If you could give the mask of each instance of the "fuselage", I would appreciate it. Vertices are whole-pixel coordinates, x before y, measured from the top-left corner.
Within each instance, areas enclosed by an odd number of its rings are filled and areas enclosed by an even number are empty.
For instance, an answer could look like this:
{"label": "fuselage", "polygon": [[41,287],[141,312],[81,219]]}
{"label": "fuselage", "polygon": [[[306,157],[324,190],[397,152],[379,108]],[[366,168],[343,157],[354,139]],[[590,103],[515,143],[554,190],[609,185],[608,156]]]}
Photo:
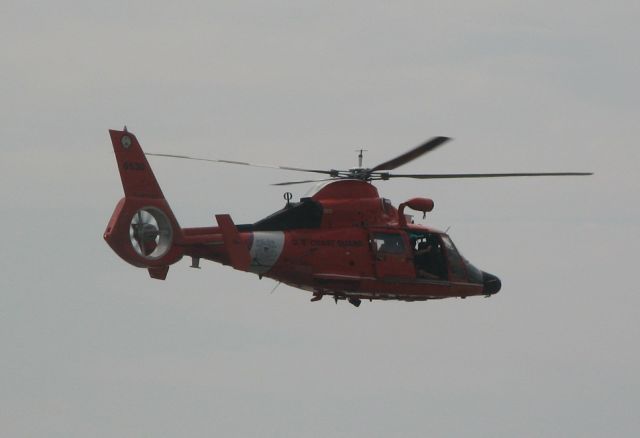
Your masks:
{"label": "fuselage", "polygon": [[405,207],[424,212],[431,211],[434,201],[423,198],[414,198],[402,203],[397,210],[388,199],[381,198],[373,185],[361,179],[337,179],[324,183],[311,194],[252,224],[236,225],[228,214],[216,215],[218,226],[191,228],[181,228],[164,196],[136,137],[125,129],[121,131],[111,130],[110,134],[125,195],[117,205],[104,233],[104,239],[121,258],[134,266],[148,269],[152,278],[165,279],[170,266],[186,255],[192,258],[192,266],[198,267],[200,259],[211,260],[313,292],[315,300],[327,295],[349,300],[357,306],[361,299],[395,299],[407,301],[495,294],[501,287],[497,277],[477,269],[461,256],[447,234],[431,228],[413,224],[404,213]]}
{"label": "fuselage", "polygon": [[[497,287],[487,287],[487,279],[498,279],[478,270],[460,255],[447,234],[435,229],[401,221],[398,211],[389,200],[379,197],[377,189],[367,182],[356,180],[341,180],[326,184],[310,197],[303,198],[255,224],[237,225],[240,237],[250,249],[251,260],[248,271],[312,292],[318,296],[333,295],[341,298],[419,300],[494,294]],[[207,251],[184,251],[189,255],[227,264],[231,264],[222,245],[210,245]],[[428,244],[430,253],[427,258],[418,247]],[[214,226],[208,233],[215,236],[217,230]]]}

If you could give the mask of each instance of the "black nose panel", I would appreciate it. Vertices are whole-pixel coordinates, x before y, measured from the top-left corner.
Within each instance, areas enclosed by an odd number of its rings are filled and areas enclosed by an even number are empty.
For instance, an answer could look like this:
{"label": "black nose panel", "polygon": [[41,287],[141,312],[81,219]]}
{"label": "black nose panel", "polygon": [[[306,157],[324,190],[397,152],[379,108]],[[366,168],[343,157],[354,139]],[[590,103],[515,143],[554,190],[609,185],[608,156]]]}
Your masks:
{"label": "black nose panel", "polygon": [[483,271],[483,282],[484,286],[483,291],[485,295],[492,295],[498,292],[501,288],[501,282],[499,278],[492,274]]}

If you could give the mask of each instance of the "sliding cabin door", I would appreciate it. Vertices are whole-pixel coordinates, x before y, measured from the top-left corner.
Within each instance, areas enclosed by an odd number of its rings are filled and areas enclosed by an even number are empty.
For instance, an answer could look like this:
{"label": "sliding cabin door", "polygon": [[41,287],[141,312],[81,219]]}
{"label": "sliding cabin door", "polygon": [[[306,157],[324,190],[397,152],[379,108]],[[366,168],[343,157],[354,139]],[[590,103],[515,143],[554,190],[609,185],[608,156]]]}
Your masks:
{"label": "sliding cabin door", "polygon": [[415,278],[415,271],[409,243],[406,233],[397,231],[388,231],[372,231],[370,237],[371,248],[373,253],[376,272],[378,278],[383,279],[391,279],[396,278],[400,279]]}

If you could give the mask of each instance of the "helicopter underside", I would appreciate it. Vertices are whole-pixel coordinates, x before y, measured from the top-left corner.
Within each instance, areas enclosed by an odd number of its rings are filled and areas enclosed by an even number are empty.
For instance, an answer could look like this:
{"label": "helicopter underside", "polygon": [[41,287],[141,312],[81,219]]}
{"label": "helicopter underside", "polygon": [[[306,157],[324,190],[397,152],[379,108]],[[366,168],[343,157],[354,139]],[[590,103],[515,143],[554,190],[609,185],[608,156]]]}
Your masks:
{"label": "helicopter underside", "polygon": [[[490,296],[497,292],[487,293],[483,290],[483,285],[474,284],[458,285],[453,286],[444,282],[432,282],[417,280],[410,282],[397,283],[373,279],[358,283],[354,282],[351,286],[339,285],[332,287],[313,285],[308,285],[290,282],[283,279],[273,278],[275,280],[293,287],[313,293],[312,301],[317,301],[326,295],[338,300],[379,300],[386,301],[391,300],[411,302],[442,299],[447,298],[465,298],[469,296]],[[407,292],[408,288],[413,288],[414,292]]]}

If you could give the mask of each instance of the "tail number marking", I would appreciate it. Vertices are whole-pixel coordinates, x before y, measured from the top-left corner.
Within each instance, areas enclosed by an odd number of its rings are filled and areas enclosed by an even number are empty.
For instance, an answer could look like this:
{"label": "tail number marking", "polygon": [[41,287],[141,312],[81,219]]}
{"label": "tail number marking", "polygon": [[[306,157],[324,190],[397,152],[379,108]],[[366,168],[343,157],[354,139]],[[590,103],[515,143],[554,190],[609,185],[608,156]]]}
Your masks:
{"label": "tail number marking", "polygon": [[143,163],[139,162],[132,162],[124,161],[123,166],[124,170],[129,171],[127,170],[137,171],[141,171],[145,170],[145,167]]}

